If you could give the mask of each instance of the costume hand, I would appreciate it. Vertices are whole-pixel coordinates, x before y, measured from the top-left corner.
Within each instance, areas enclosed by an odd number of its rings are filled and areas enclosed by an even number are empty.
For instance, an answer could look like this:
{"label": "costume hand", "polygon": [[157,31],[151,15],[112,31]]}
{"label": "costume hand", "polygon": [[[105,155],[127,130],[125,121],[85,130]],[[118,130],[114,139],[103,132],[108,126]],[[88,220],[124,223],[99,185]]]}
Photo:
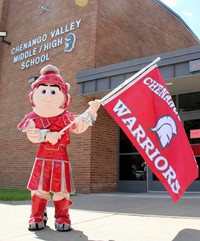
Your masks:
{"label": "costume hand", "polygon": [[48,132],[46,135],[46,139],[45,137],[46,141],[47,141],[53,145],[54,145],[59,141],[57,140],[61,139],[62,134],[61,134],[58,132]]}
{"label": "costume hand", "polygon": [[98,110],[99,109],[101,104],[100,102],[101,101],[96,99],[95,101],[91,101],[88,103],[90,106],[87,111],[89,114],[94,115],[95,115]]}

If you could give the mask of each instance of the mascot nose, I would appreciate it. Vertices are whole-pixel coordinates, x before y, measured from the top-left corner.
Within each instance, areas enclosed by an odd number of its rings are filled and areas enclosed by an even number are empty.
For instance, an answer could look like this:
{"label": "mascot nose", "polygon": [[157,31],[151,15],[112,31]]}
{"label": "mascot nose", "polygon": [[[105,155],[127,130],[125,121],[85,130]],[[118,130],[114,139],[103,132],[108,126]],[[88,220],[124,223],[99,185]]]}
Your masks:
{"label": "mascot nose", "polygon": [[50,91],[47,91],[43,98],[44,101],[46,102],[50,102],[52,98],[51,93]]}

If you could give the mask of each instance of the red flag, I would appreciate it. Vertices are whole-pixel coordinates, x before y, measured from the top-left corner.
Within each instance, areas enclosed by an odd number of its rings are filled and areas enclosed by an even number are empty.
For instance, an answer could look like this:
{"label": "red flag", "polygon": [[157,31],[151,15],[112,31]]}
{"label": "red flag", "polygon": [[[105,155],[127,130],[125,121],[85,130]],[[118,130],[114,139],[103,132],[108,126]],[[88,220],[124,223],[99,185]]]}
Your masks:
{"label": "red flag", "polygon": [[103,100],[102,104],[109,113],[122,129],[139,152],[152,171],[159,179],[171,196],[174,201],[176,201],[180,198],[187,188],[198,176],[198,167],[189,142],[177,111],[171,96],[168,91],[165,83],[156,65],[154,65],[142,74],[136,79],[128,84],[107,100]]}

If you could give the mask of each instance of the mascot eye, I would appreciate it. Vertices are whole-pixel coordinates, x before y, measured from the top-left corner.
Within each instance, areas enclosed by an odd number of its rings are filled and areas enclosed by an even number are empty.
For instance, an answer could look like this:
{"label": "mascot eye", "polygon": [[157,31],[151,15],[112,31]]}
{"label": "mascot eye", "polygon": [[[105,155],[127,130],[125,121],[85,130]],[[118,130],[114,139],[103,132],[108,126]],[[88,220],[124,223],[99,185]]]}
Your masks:
{"label": "mascot eye", "polygon": [[57,91],[53,90],[51,92],[52,95],[56,94],[56,92]]}
{"label": "mascot eye", "polygon": [[43,89],[41,92],[43,94],[47,93],[45,92],[47,91]]}

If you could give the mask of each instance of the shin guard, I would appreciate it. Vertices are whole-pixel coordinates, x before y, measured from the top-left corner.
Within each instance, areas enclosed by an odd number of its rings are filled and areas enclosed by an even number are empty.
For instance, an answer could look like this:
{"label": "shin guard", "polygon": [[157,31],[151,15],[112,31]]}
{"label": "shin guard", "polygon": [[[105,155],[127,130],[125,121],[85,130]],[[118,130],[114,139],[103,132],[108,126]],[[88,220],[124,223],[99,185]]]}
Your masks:
{"label": "shin guard", "polygon": [[28,229],[31,230],[39,230],[45,228],[47,220],[46,207],[47,200],[45,199],[39,198],[38,196],[34,195],[32,198],[32,208],[30,217],[29,221],[29,225]]}
{"label": "shin guard", "polygon": [[54,201],[55,211],[55,216],[54,214],[55,220],[55,227],[57,231],[70,231],[71,229],[71,221],[69,215],[69,209],[72,204],[72,201],[69,200],[64,198],[64,199],[58,201]]}

